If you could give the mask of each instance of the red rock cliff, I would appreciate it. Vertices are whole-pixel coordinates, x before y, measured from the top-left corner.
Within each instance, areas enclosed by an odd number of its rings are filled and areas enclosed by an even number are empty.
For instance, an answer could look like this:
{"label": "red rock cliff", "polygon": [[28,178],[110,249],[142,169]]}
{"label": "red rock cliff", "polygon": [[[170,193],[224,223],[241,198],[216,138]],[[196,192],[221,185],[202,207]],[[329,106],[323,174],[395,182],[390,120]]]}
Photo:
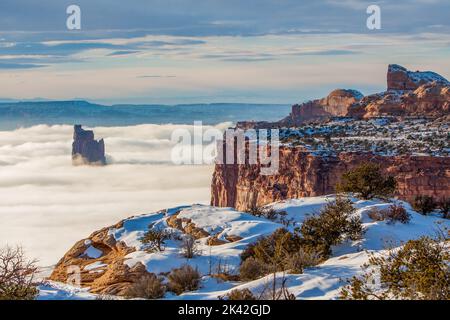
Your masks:
{"label": "red rock cliff", "polygon": [[217,165],[213,176],[211,194],[211,204],[217,206],[234,207],[242,211],[250,208],[254,205],[258,206],[285,199],[330,194],[335,192],[335,186],[344,172],[355,167],[361,163],[367,161],[381,164],[385,173],[395,176],[398,185],[397,196],[402,199],[411,200],[418,194],[434,196],[435,198],[450,197],[450,158],[446,157],[416,156],[396,156],[390,157],[366,154],[344,153],[334,157],[325,157],[315,156],[301,148],[281,147],[280,152],[280,167],[277,175],[269,176],[260,175],[260,165]]}
{"label": "red rock cliff", "polygon": [[410,71],[401,66],[393,64],[388,66],[387,77],[387,90],[383,92],[366,96],[355,90],[349,90],[337,89],[330,93],[327,97],[300,104],[293,105],[291,114],[280,121],[277,125],[288,126],[297,126],[306,123],[338,116],[345,116],[363,118],[369,118],[389,115],[394,116],[421,116],[438,117],[448,114],[450,107],[450,82],[437,73],[429,71]]}

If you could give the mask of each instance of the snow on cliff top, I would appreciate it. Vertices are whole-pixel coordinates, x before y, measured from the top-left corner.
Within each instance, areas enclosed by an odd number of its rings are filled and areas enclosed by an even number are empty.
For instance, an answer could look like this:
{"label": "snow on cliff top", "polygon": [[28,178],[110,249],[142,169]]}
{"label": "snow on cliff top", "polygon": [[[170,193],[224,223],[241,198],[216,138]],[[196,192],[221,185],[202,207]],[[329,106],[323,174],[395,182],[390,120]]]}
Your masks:
{"label": "snow on cliff top", "polygon": [[402,72],[406,73],[409,78],[416,83],[425,82],[431,82],[436,81],[441,83],[450,84],[450,82],[446,79],[440,75],[434,72],[430,71],[410,71],[403,67],[399,65],[395,64],[391,64],[388,68],[388,72]]}

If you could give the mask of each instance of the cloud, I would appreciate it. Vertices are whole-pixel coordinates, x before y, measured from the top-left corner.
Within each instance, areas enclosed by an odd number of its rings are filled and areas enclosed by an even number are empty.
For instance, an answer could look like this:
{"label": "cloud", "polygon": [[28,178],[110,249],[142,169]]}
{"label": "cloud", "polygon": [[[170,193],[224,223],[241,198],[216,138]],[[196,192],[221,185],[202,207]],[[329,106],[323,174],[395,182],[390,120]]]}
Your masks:
{"label": "cloud", "polygon": [[[52,38],[67,39],[84,38],[95,39],[125,37],[134,37],[145,34],[183,36],[254,36],[287,33],[297,30],[301,32],[321,32],[326,33],[332,30],[343,32],[368,32],[365,28],[366,7],[374,2],[367,0],[323,0],[309,1],[287,0],[250,0],[246,1],[236,0],[171,0],[169,6],[166,1],[154,0],[130,0],[126,2],[111,2],[107,0],[77,0],[82,12],[82,30],[78,32],[67,32],[65,24],[66,8],[71,2],[65,1],[42,0],[38,2],[31,2],[27,0],[2,0],[2,9],[0,13],[0,28],[6,37],[15,37],[37,41]],[[383,32],[411,34],[423,30],[424,26],[440,23],[449,26],[448,15],[450,4],[445,0],[399,0],[397,1],[376,1],[382,8],[386,23]]]}
{"label": "cloud", "polygon": [[[158,125],[144,125],[129,127],[100,127],[94,128],[96,136],[105,138],[106,150],[110,164],[104,168],[92,167],[72,167],[71,159],[72,126],[54,126],[41,125],[29,128],[10,131],[0,131],[0,193],[2,197],[0,204],[0,215],[2,219],[0,226],[0,247],[9,244],[23,244],[29,256],[38,258],[41,265],[54,264],[76,241],[84,238],[97,229],[113,224],[129,216],[184,204],[201,203],[209,203],[210,192],[209,187],[213,169],[212,165],[186,166],[174,166],[171,161],[171,150],[174,145],[171,141],[171,134],[175,128],[183,128],[192,131],[192,126]],[[228,127],[229,122],[215,127],[221,129]]]}
{"label": "cloud", "polygon": [[176,76],[174,75],[140,75],[142,76],[137,76],[137,78],[176,78]]}
{"label": "cloud", "polygon": [[315,56],[313,55],[322,56],[333,56],[346,55],[350,55],[359,54],[359,52],[351,50],[341,50],[338,49],[334,50],[324,50],[305,52],[301,52],[296,55],[308,55]]}
{"label": "cloud", "polygon": [[24,69],[41,68],[45,66],[46,65],[38,64],[22,63],[4,62],[0,62],[0,69]]}
{"label": "cloud", "polygon": [[134,54],[139,52],[140,51],[130,50],[124,50],[120,51],[115,51],[111,53],[108,54],[108,56],[120,56]]}

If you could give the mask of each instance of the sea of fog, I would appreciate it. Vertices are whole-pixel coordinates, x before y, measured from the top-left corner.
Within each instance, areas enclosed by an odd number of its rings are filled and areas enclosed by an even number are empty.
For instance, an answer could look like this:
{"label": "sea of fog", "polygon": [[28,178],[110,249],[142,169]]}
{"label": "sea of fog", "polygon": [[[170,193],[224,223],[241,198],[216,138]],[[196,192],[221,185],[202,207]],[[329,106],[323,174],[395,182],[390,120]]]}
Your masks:
{"label": "sea of fog", "polygon": [[[185,124],[157,124],[121,125],[102,124],[102,119],[94,119],[98,126],[92,126],[96,137],[105,139],[108,166],[103,167],[71,166],[71,149],[73,130],[72,124],[44,124],[35,125],[14,129],[0,128],[0,247],[7,245],[22,245],[28,256],[38,259],[41,266],[54,265],[75,242],[86,237],[96,230],[113,224],[129,216],[181,205],[197,203],[210,204],[210,186],[213,169],[213,164],[191,165],[174,165],[171,156],[175,142],[170,139],[174,129],[185,129],[193,132],[192,120],[202,120],[206,123],[214,123],[203,114],[185,116]],[[223,130],[232,125],[227,116],[204,129],[213,128]],[[284,109],[265,117],[258,114],[258,120],[274,120],[286,116]],[[254,114],[261,113],[257,107]],[[179,120],[179,114],[172,116]]]}
{"label": "sea of fog", "polygon": [[[170,140],[173,129],[183,127],[190,130],[189,126],[161,125],[142,125],[126,127],[94,127],[96,136],[105,138],[108,165],[104,167],[72,166],[71,157],[71,148],[73,127],[66,125],[40,125],[29,128],[0,132],[0,245],[22,245],[30,256],[39,259],[41,266],[53,264],[77,241],[86,237],[94,231],[132,215],[154,211],[183,204],[200,203],[208,204],[213,165],[180,166],[172,164],[171,153],[174,143]],[[230,125],[227,123],[214,126],[220,129]]]}

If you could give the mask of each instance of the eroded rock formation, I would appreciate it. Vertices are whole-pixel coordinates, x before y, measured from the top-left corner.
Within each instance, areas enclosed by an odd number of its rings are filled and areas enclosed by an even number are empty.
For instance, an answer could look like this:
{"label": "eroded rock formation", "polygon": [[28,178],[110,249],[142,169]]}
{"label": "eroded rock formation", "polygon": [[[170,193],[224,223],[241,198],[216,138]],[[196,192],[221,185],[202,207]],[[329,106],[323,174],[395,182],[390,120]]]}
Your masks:
{"label": "eroded rock formation", "polygon": [[108,232],[112,228],[120,228],[123,221],[114,226],[102,229],[95,232],[86,239],[78,241],[61,259],[55,267],[49,279],[58,282],[71,282],[70,279],[80,279],[80,286],[92,288],[90,292],[115,295],[124,295],[132,283],[148,273],[144,265],[139,263],[131,268],[123,263],[124,257],[136,249],[128,247],[122,242],[117,242],[113,236]]}
{"label": "eroded rock formation", "polygon": [[105,150],[104,140],[102,139],[98,141],[95,140],[93,131],[89,130],[84,130],[81,125],[74,125],[74,132],[72,148],[72,161],[74,165],[106,165]]}
{"label": "eroded rock formation", "polygon": [[427,71],[422,72],[420,71],[413,72],[408,70],[400,65],[394,64],[388,65],[387,84],[387,90],[400,90],[404,91],[405,90],[413,91],[425,84],[435,82],[440,85],[446,86],[450,85],[450,83],[443,77],[435,72]]}
{"label": "eroded rock formation", "polygon": [[450,82],[435,72],[428,71],[422,72],[418,71],[412,72],[401,66],[393,64],[388,66],[387,79],[387,91],[363,97],[361,93],[355,90],[346,90],[338,89],[332,92],[325,98],[294,105],[290,115],[277,123],[260,123],[259,127],[288,126],[295,126],[314,121],[322,121],[334,117],[344,117],[369,118],[383,116],[420,116],[437,117],[446,115],[449,111],[450,105]]}
{"label": "eroded rock formation", "polygon": [[325,98],[311,101],[301,104],[292,106],[292,112],[288,117],[280,121],[280,125],[291,126],[299,125],[303,123],[340,116],[347,116],[350,107],[362,99],[363,95],[359,92],[355,90],[338,89],[333,91]]}

